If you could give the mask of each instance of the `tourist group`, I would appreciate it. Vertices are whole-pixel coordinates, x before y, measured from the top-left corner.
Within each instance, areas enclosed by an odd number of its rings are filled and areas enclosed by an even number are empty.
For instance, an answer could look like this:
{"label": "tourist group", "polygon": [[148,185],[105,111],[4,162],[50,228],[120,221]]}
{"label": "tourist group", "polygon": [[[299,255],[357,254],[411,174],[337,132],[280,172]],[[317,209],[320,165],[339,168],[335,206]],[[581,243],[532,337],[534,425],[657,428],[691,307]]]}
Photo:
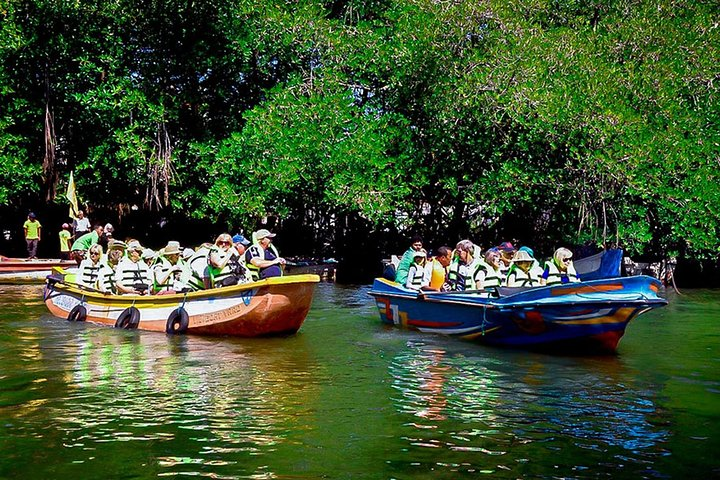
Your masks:
{"label": "tourist group", "polygon": [[[483,251],[469,239],[458,242],[454,250],[446,246],[438,247],[435,256],[430,257],[424,248],[422,238],[417,236],[411,239],[411,246],[404,254],[395,271],[394,280],[409,289],[418,290],[453,291],[466,291],[470,290],[485,291],[498,287],[528,287],[578,282],[580,279],[572,263],[572,252],[566,248],[557,249],[552,258],[541,266],[539,261],[535,259],[533,250],[526,246],[516,249],[509,241]],[[393,272],[386,272],[385,277],[391,277]]]}

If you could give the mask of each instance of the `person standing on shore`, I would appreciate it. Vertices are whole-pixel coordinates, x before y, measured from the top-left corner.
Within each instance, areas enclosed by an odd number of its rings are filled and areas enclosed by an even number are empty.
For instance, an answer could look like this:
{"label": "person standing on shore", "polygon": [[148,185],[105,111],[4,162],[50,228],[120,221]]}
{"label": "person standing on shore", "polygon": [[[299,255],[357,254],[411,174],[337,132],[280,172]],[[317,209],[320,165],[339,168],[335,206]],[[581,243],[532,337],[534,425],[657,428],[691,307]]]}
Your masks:
{"label": "person standing on shore", "polygon": [[58,234],[60,243],[60,259],[65,260],[69,260],[70,256],[70,246],[69,241],[72,236],[70,232],[70,226],[66,223],[64,223],[61,230]]}
{"label": "person standing on shore", "polygon": [[41,238],[41,224],[36,218],[36,213],[30,212],[27,220],[23,223],[24,235],[27,245],[28,259],[33,259],[37,258],[37,250],[38,244]]}

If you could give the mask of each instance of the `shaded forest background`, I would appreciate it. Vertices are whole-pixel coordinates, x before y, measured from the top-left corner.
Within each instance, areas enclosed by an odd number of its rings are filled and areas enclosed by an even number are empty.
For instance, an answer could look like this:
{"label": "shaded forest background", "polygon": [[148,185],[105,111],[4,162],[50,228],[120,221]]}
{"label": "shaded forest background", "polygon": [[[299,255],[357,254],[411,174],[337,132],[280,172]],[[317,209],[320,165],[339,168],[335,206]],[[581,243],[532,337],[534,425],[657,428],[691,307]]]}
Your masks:
{"label": "shaded forest background", "polygon": [[2,253],[23,253],[21,225],[30,209],[36,211],[46,230],[40,253],[57,254],[57,231],[68,216],[64,193],[72,170],[80,199],[92,219],[115,224],[120,236],[134,236],[155,249],[172,237],[190,245],[209,240],[222,231],[249,233],[262,225],[277,231],[282,254],[339,258],[347,272],[378,274],[380,258],[407,248],[409,234],[420,233],[431,248],[469,238],[485,248],[506,240],[532,246],[541,257],[561,246],[620,245],[631,255],[715,261],[720,250],[720,104],[720,5],[717,1],[453,0],[278,1],[270,0],[116,0],[100,2],[61,0],[0,0],[0,220]]}

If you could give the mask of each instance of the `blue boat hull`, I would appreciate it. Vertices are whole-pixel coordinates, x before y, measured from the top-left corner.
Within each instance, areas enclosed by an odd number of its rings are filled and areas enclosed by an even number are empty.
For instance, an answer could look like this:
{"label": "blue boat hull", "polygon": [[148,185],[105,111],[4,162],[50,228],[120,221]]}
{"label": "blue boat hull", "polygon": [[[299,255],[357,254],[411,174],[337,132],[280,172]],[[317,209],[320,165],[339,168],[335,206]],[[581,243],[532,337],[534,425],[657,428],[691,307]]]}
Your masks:
{"label": "blue boat hull", "polygon": [[566,285],[525,289],[502,289],[500,298],[486,298],[476,293],[456,292],[416,292],[384,279],[376,279],[370,294],[375,299],[381,319],[385,323],[432,333],[439,333],[490,344],[528,348],[543,348],[569,350],[614,352],[630,320],[649,310],[666,305],[667,301],[657,295],[662,285],[657,280],[646,276],[637,276],[597,280]]}

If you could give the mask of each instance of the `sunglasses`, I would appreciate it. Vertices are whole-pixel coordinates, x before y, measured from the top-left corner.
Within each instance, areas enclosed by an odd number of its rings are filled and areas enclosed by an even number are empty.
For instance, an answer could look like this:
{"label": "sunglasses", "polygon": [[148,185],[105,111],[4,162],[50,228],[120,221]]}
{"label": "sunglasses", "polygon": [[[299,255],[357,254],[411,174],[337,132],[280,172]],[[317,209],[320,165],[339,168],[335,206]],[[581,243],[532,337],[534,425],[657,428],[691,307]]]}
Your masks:
{"label": "sunglasses", "polygon": [[218,245],[231,245],[231,242],[225,241],[222,241],[218,242]]}
{"label": "sunglasses", "polygon": [[565,263],[570,263],[571,261],[571,259],[570,258],[566,258],[562,260],[564,264]]}
{"label": "sunglasses", "polygon": [[90,256],[96,257],[94,256],[100,256],[100,254],[98,253],[90,253]]}

